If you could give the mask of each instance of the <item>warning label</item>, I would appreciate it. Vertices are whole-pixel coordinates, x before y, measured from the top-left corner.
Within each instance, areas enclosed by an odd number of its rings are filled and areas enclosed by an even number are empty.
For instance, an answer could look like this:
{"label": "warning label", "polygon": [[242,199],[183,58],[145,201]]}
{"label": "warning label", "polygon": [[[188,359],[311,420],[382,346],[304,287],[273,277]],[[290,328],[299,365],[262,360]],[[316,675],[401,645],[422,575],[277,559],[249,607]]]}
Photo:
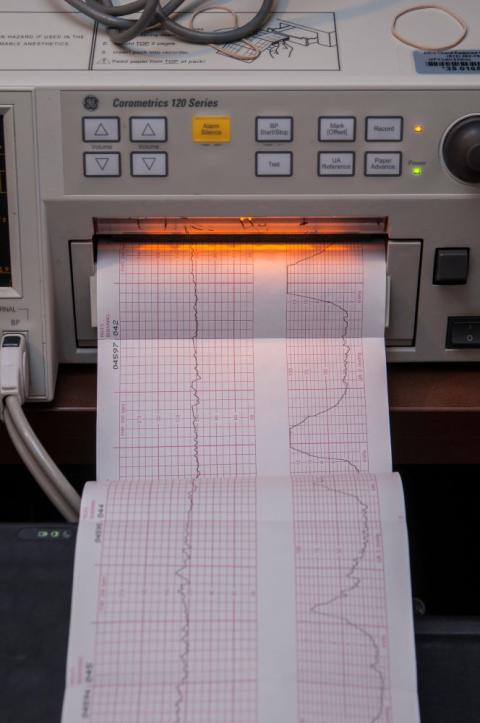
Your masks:
{"label": "warning label", "polygon": [[[300,11],[295,9],[299,3],[316,9],[317,0],[285,0],[282,11],[272,11],[267,22],[248,38],[234,42],[215,45],[197,45],[185,42],[159,29],[138,37],[122,46],[115,45],[103,28],[97,26],[80,12],[54,10],[61,0],[29,0],[34,9],[16,11],[14,0],[0,0],[0,70],[62,70],[130,71],[141,70],[200,70],[231,71],[248,69],[277,71],[294,70],[340,71],[335,16],[333,12],[304,9]],[[194,23],[197,30],[214,32],[226,30],[232,21],[221,8],[211,7],[199,14],[181,13],[181,22],[187,27]],[[252,18],[252,11],[237,10],[234,14],[241,26]]]}
{"label": "warning label", "polygon": [[480,50],[459,50],[457,51],[414,51],[414,58],[417,73],[422,74],[451,74],[480,73]]}

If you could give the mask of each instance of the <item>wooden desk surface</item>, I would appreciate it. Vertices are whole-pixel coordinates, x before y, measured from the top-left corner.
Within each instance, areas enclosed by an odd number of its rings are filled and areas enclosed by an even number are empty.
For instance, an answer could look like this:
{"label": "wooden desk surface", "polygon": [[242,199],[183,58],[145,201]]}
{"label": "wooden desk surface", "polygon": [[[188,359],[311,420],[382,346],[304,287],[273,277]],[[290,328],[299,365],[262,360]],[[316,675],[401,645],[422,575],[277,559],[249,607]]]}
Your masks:
{"label": "wooden desk surface", "polygon": [[[390,364],[388,368],[388,378],[393,456],[395,465],[418,464],[480,464],[480,364],[464,365],[426,364]],[[95,366],[67,365],[60,367],[55,400],[49,403],[27,405],[27,415],[43,443],[58,464],[95,464],[96,371]],[[19,461],[2,425],[0,429],[1,464],[15,463]]]}

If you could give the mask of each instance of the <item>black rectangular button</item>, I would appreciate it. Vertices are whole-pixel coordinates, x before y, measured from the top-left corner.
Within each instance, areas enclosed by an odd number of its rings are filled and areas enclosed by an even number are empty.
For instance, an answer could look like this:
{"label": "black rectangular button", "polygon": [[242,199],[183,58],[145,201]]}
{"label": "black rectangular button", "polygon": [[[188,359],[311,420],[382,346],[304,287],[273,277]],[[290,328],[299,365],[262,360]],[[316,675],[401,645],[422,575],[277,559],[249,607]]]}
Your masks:
{"label": "black rectangular button", "polygon": [[448,317],[446,348],[480,348],[480,317]]}
{"label": "black rectangular button", "polygon": [[433,284],[442,285],[455,285],[466,284],[468,275],[469,263],[469,247],[454,247],[452,248],[437,248],[435,252],[435,259],[433,280]]}

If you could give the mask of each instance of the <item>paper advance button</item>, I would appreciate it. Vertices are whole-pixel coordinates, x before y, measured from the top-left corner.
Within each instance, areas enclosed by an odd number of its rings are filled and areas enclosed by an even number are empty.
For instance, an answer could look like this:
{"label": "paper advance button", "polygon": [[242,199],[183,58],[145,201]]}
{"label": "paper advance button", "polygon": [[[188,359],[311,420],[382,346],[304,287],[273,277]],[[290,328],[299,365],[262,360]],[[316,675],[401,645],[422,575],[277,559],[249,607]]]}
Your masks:
{"label": "paper advance button", "polygon": [[115,177],[120,176],[120,153],[93,153],[84,153],[84,175],[87,177],[95,176],[110,177]]}
{"label": "paper advance button", "polygon": [[256,176],[291,176],[293,171],[292,169],[293,161],[292,153],[288,152],[280,153],[268,153],[258,152],[256,155]]}
{"label": "paper advance button", "polygon": [[256,117],[256,142],[291,142],[293,139],[293,119],[290,117]]}
{"label": "paper advance button", "polygon": [[132,117],[130,120],[130,140],[133,142],[167,142],[167,119],[164,117]]}
{"label": "paper advance button", "polygon": [[319,159],[318,172],[320,176],[353,176],[355,172],[355,156],[353,152],[342,152],[338,153],[330,152],[321,152],[319,155]]}
{"label": "paper advance button", "polygon": [[370,152],[365,154],[365,176],[400,176],[402,169],[402,154],[399,152],[388,153],[388,152]]}
{"label": "paper advance button", "polygon": [[168,174],[168,160],[167,153],[131,153],[131,176],[166,177]]}
{"label": "paper advance button", "polygon": [[116,117],[85,117],[82,119],[83,127],[83,142],[118,142],[120,139],[120,134],[119,119]]}
{"label": "paper advance button", "polygon": [[402,140],[403,134],[403,117],[368,117],[366,120],[366,140],[371,142],[376,141],[398,142]]}
{"label": "paper advance button", "polygon": [[355,117],[321,117],[319,120],[319,140],[325,142],[336,142],[340,141],[347,142],[351,142],[355,140],[356,132],[356,121]]}

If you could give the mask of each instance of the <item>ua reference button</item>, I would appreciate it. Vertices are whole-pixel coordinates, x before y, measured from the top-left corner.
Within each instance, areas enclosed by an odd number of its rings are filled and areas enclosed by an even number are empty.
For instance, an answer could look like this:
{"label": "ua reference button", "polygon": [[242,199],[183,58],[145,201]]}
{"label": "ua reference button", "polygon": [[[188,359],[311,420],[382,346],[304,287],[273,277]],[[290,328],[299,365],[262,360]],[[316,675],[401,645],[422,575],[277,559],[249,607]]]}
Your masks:
{"label": "ua reference button", "polygon": [[353,152],[320,152],[319,157],[318,174],[321,176],[353,176],[355,173],[355,157]]}
{"label": "ua reference button", "polygon": [[222,143],[229,143],[231,139],[231,119],[227,116],[194,116],[192,120],[192,138],[194,142],[211,144]]}

